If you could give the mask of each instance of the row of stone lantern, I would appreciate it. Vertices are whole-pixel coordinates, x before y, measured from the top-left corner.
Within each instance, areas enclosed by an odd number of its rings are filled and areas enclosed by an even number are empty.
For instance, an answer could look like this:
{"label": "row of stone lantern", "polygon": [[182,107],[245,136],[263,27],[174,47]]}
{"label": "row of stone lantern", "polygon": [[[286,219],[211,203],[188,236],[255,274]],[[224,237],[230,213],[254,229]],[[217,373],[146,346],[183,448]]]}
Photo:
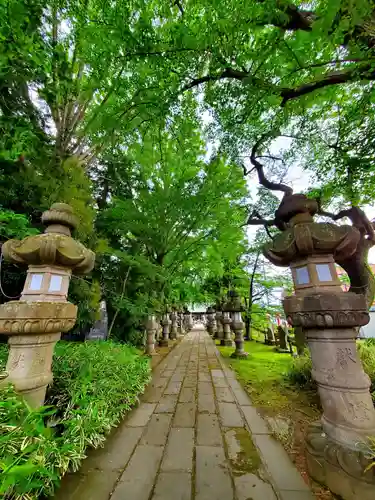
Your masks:
{"label": "row of stone lantern", "polygon": [[241,300],[238,294],[234,291],[230,291],[228,294],[228,302],[216,304],[216,308],[210,306],[207,310],[207,331],[213,338],[220,341],[220,345],[225,346],[233,346],[232,333],[234,333],[235,350],[231,356],[235,358],[245,358],[249,355],[244,349],[244,339],[243,332],[245,324],[242,320],[242,309]]}
{"label": "row of stone lantern", "polygon": [[[158,345],[162,347],[168,347],[171,341],[175,341],[180,337],[186,334],[193,328],[193,318],[190,312],[181,313],[173,310],[171,313],[167,312],[163,315],[161,322],[158,322],[155,315],[149,315],[146,324],[146,337],[145,354],[151,356],[156,354],[155,346]],[[162,335],[160,339],[159,338],[160,325],[163,327],[161,331]]]}

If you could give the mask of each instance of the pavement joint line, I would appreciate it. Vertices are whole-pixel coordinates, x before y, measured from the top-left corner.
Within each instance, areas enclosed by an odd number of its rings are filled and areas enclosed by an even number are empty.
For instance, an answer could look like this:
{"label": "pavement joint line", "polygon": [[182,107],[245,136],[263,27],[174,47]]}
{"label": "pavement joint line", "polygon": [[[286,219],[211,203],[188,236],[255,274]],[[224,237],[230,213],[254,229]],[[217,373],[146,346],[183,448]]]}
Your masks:
{"label": "pavement joint line", "polygon": [[[217,355],[219,363],[223,370],[224,376],[228,384],[229,388],[233,395],[235,399],[237,407],[241,415],[245,425],[246,430],[248,431],[255,447],[261,459],[262,464],[266,471],[267,475],[267,479],[273,490],[277,498],[281,498],[278,492],[277,486],[268,468],[264,457],[260,449],[257,445],[252,438],[253,434],[254,434],[251,430],[248,424],[243,411],[231,386],[228,381],[227,373],[228,367],[224,365],[225,362],[221,355],[220,351],[218,350],[215,341],[215,348]],[[225,447],[226,445],[225,441],[224,439]],[[234,484],[234,478],[233,481]]]}
{"label": "pavement joint line", "polygon": [[[177,408],[177,402],[176,403],[172,417],[170,420],[167,437],[163,447],[163,451],[154,479],[153,485],[150,492],[148,500],[151,500],[154,495],[155,489],[159,476],[161,472],[161,468],[166,455],[167,447],[173,423]],[[178,360],[174,371],[169,380],[170,381],[178,366],[181,360],[182,354]],[[178,401],[182,387],[182,382],[180,388],[180,389],[177,395],[177,400]],[[182,345],[184,338],[183,338],[179,345]],[[153,413],[155,415],[155,409]],[[164,391],[162,396],[164,396]]]}

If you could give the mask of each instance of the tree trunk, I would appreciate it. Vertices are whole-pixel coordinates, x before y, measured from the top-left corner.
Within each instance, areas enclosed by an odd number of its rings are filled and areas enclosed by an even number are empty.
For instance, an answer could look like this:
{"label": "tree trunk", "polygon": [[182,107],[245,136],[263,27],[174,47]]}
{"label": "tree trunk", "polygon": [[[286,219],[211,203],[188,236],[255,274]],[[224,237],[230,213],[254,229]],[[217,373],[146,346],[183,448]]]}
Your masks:
{"label": "tree trunk", "polygon": [[248,315],[245,321],[245,335],[244,340],[250,341],[253,340],[251,330],[251,312],[249,311]]}

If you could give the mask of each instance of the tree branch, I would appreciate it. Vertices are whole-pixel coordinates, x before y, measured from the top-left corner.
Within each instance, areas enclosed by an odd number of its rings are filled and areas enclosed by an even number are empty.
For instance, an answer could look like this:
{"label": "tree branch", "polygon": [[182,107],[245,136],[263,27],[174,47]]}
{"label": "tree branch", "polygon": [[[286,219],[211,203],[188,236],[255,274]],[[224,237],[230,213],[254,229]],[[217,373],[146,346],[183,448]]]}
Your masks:
{"label": "tree branch", "polygon": [[257,210],[254,209],[250,215],[245,225],[263,225],[266,232],[270,239],[273,239],[273,237],[268,228],[275,225],[275,221],[274,219],[270,220],[262,218]]}
{"label": "tree branch", "polygon": [[282,89],[280,95],[282,98],[281,106],[285,106],[288,101],[302,96],[328,86],[336,85],[350,82],[356,80],[375,80],[375,72],[371,66],[367,64],[360,67],[352,68],[346,71],[341,71],[328,74],[322,79],[312,82],[306,83],[296,88]]}
{"label": "tree branch", "polygon": [[282,191],[285,196],[293,194],[293,189],[286,185],[282,183],[278,183],[270,181],[265,176],[263,164],[258,161],[257,151],[267,137],[270,137],[271,133],[266,133],[268,134],[263,134],[255,144],[252,149],[250,158],[251,162],[254,166],[257,171],[259,182],[261,185],[270,190]]}
{"label": "tree branch", "polygon": [[198,78],[192,80],[182,88],[182,92],[186,91],[207,82],[213,81],[213,82],[227,78],[234,79],[241,81],[250,76],[250,73],[233,69],[231,68],[227,68],[218,75],[208,75]]}

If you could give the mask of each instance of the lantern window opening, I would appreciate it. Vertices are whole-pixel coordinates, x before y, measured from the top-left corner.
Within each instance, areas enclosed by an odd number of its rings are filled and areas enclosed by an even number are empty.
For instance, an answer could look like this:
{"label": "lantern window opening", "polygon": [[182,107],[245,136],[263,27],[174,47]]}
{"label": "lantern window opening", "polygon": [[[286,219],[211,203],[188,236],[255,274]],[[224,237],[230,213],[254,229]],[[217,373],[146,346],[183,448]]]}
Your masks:
{"label": "lantern window opening", "polygon": [[308,268],[307,266],[301,266],[303,267],[299,267],[295,268],[296,278],[296,284],[299,285],[305,285],[310,283],[310,278]]}
{"label": "lantern window opening", "polygon": [[31,274],[31,277],[29,286],[29,290],[32,291],[40,291],[42,287],[43,278],[43,274]]}
{"label": "lantern window opening", "polygon": [[325,264],[324,263],[320,264],[316,264],[316,270],[319,281],[324,282],[329,282],[333,281],[333,280],[329,264]]}
{"label": "lantern window opening", "polygon": [[51,275],[51,277],[48,291],[51,292],[60,292],[62,288],[62,283],[63,279],[62,276],[58,275]]}

